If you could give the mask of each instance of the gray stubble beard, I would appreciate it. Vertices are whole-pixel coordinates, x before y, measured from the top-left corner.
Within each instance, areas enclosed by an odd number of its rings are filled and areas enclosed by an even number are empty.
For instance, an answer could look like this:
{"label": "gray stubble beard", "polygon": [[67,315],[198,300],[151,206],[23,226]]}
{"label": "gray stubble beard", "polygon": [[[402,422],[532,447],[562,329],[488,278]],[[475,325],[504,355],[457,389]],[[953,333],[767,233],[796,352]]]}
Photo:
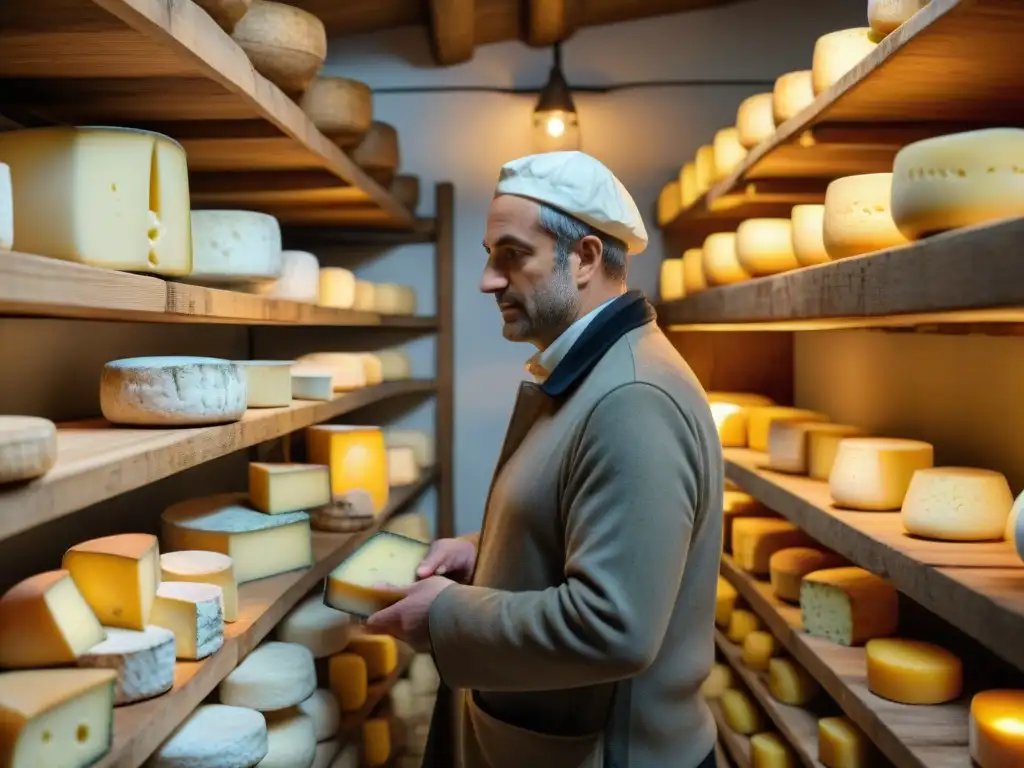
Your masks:
{"label": "gray stubble beard", "polygon": [[555,272],[549,282],[535,292],[527,306],[517,302],[520,315],[517,320],[510,322],[506,321],[503,327],[503,336],[507,339],[513,341],[538,343],[546,346],[550,344],[574,322],[579,310],[579,299],[573,287],[569,270],[564,268]]}

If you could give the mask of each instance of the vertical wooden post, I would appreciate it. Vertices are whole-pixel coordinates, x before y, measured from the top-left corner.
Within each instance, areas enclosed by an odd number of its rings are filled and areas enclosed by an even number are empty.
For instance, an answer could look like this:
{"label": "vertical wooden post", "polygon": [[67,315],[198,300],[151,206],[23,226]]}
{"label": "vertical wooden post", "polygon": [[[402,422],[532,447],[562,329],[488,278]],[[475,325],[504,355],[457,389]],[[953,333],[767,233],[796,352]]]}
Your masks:
{"label": "vertical wooden post", "polygon": [[438,473],[437,512],[437,537],[452,537],[455,532],[454,495],[454,299],[454,193],[452,184],[445,183],[436,185],[435,198],[435,255],[436,309],[438,324],[436,343],[436,457]]}

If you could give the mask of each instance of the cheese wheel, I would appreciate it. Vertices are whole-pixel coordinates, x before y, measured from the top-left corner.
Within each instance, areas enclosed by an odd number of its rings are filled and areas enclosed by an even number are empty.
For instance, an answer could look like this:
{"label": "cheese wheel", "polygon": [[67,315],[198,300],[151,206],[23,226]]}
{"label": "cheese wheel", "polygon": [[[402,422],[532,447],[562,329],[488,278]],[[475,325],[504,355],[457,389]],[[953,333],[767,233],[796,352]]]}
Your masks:
{"label": "cheese wheel", "polygon": [[278,711],[265,713],[268,735],[268,749],[266,757],[259,763],[259,768],[297,768],[301,766],[311,766],[315,759],[316,751],[315,726],[312,719],[294,707]]}
{"label": "cheese wheel", "polygon": [[326,27],[316,16],[292,5],[264,0],[252,0],[247,12],[235,26],[231,36],[243,50],[256,70],[286,93],[295,94],[305,91],[324,62],[327,51]]}
{"label": "cheese wheel", "polygon": [[738,258],[737,249],[737,233],[720,232],[709,235],[704,241],[702,251],[702,264],[704,276],[710,285],[724,285],[742,282],[751,278],[751,274],[742,266]]}
{"label": "cheese wheel", "polygon": [[736,232],[736,249],[738,261],[745,271],[753,276],[766,276],[791,270],[800,266],[796,259],[793,247],[792,225],[790,220],[781,218],[773,219],[749,219],[741,223]]}
{"label": "cheese wheel", "polygon": [[714,180],[717,182],[726,178],[744,161],[748,150],[740,142],[738,129],[734,127],[720,129],[714,136],[713,143]]}
{"label": "cheese wheel", "polygon": [[318,258],[311,253],[304,251],[286,250],[281,252],[281,274],[274,282],[256,284],[254,291],[269,298],[315,304],[319,303],[320,285],[320,270]]}
{"label": "cheese wheel", "polygon": [[910,535],[945,541],[997,541],[1003,539],[1013,501],[1013,497],[1005,475],[995,471],[962,467],[936,467],[917,470],[913,475],[902,505],[901,518],[904,526]]}
{"label": "cheese wheel", "polygon": [[54,466],[57,460],[57,428],[53,422],[44,418],[20,416],[0,416],[0,484],[30,480],[43,476]]}
{"label": "cheese wheel", "polygon": [[433,466],[435,462],[435,442],[433,436],[419,430],[412,430],[387,427],[384,431],[385,444],[388,448],[397,447],[408,447],[412,449],[416,457],[417,464],[422,468],[427,468]]}
{"label": "cheese wheel", "polygon": [[758,517],[744,517],[734,521],[732,528],[732,554],[738,567],[755,575],[768,575],[770,571],[770,557],[779,550],[791,547],[813,545],[813,540],[797,526],[782,518]]}
{"label": "cheese wheel", "polygon": [[10,167],[5,163],[0,163],[0,250],[9,250],[13,247],[14,229],[13,190],[11,180]]}
{"label": "cheese wheel", "polygon": [[962,662],[957,656],[942,647],[927,642],[898,638],[881,638],[869,640],[865,647],[868,689],[874,694],[899,703],[913,705],[936,705],[957,699],[962,691],[963,675]]}
{"label": "cheese wheel", "polygon": [[380,314],[393,315],[403,314],[403,305],[405,297],[405,286],[392,283],[380,283],[375,286],[374,295],[374,311]]}
{"label": "cheese wheel", "polygon": [[791,213],[792,239],[793,253],[798,264],[802,266],[810,266],[822,263],[827,263],[830,259],[824,243],[824,227],[825,207],[821,204],[807,204],[794,206]]}
{"label": "cheese wheel", "polygon": [[819,738],[818,759],[827,768],[869,768],[874,765],[871,745],[866,735],[851,721],[845,717],[829,717],[818,720]]}
{"label": "cheese wheel", "polygon": [[713,145],[703,145],[699,147],[694,159],[696,182],[698,193],[703,196],[715,181],[714,150]]}
{"label": "cheese wheel", "polygon": [[381,361],[374,353],[357,353],[358,356],[364,368],[364,373],[367,385],[371,386],[379,384],[383,381],[383,374]]}
{"label": "cheese wheel", "polygon": [[187,281],[208,284],[227,284],[278,280],[283,273],[281,229],[277,218],[261,212],[241,210],[192,210],[191,215],[193,269]]}
{"label": "cheese wheel", "polygon": [[292,383],[291,368],[295,361],[265,360],[235,361],[242,369],[246,377],[246,404],[248,408],[285,407],[290,405],[292,400]]}
{"label": "cheese wheel", "polygon": [[762,407],[750,407],[748,415],[748,443],[750,448],[763,452],[768,450],[768,443],[771,426],[775,422],[780,421],[803,422],[825,422],[829,420],[826,415],[805,409],[779,406],[764,406]]}
{"label": "cheese wheel", "polygon": [[214,704],[202,704],[193,711],[179,728],[157,750],[146,765],[155,768],[249,768],[260,763],[268,755],[268,728],[263,715],[251,709]]}
{"label": "cheese wheel", "polygon": [[914,472],[933,466],[934,449],[930,444],[920,441],[889,438],[844,438],[839,444],[829,479],[830,492],[834,503],[840,507],[868,511],[892,511],[901,509]]}
{"label": "cheese wheel", "polygon": [[833,552],[812,547],[788,547],[774,552],[769,559],[770,582],[775,596],[784,601],[799,604],[802,581],[806,575],[816,571],[846,566],[849,562],[843,557]]}
{"label": "cheese wheel", "polygon": [[299,711],[311,718],[313,722],[317,741],[322,742],[332,738],[338,731],[341,721],[341,713],[339,704],[331,692],[324,689],[316,689],[310,696],[298,705]]}
{"label": "cheese wheel", "polygon": [[660,297],[662,301],[673,301],[683,298],[685,294],[683,283],[683,258],[666,258],[661,263],[660,271],[659,288]]}
{"label": "cheese wheel", "polygon": [[773,92],[773,117],[776,125],[780,125],[794,117],[813,103],[815,96],[811,69],[787,73],[781,76],[776,80]]}
{"label": "cheese wheel", "polygon": [[837,430],[833,431],[821,430],[816,430],[807,432],[808,474],[811,479],[828,482],[839,445],[845,438],[863,435],[861,431],[855,431]]}
{"label": "cheese wheel", "polygon": [[355,622],[351,615],[333,609],[323,604],[323,595],[319,592],[309,596],[296,606],[277,626],[275,636],[277,640],[287,643],[302,645],[310,651],[315,658],[323,658],[341,652],[346,646],[354,634]]}
{"label": "cheese wheel", "polygon": [[709,286],[703,271],[703,248],[693,248],[685,251],[682,258],[683,264],[683,283],[685,296],[691,296],[704,290]]}
{"label": "cheese wheel", "polygon": [[381,363],[381,370],[384,381],[404,380],[412,377],[412,366],[408,355],[401,349],[378,350],[376,354]]}
{"label": "cheese wheel", "polygon": [[879,35],[883,36],[890,34],[928,4],[929,0],[868,0],[868,18],[871,29]]}
{"label": "cheese wheel", "polygon": [[748,408],[734,403],[713,402],[709,405],[722,447],[746,447],[748,438]]}
{"label": "cheese wheel", "polygon": [[388,484],[393,487],[408,486],[420,480],[420,472],[413,449],[406,446],[387,448]]}
{"label": "cheese wheel", "polygon": [[782,703],[793,706],[804,706],[811,702],[821,690],[820,683],[795,661],[788,658],[774,658],[769,660],[768,671],[768,689],[773,698]]}
{"label": "cheese wheel", "polygon": [[770,732],[753,734],[750,739],[751,768],[796,768],[799,764],[792,747],[780,735]]}
{"label": "cheese wheel", "polygon": [[266,712],[296,706],[311,696],[316,687],[316,672],[312,653],[304,646],[294,643],[270,641],[262,644],[246,657],[219,685],[218,692],[221,703],[236,706],[242,706]]}
{"label": "cheese wheel", "polygon": [[229,556],[216,552],[196,550],[163,553],[160,557],[161,581],[168,581],[203,583],[213,584],[221,588],[224,622],[233,622],[237,620],[239,603],[237,583],[235,577],[233,562]]}
{"label": "cheese wheel", "polygon": [[729,627],[731,619],[738,597],[738,593],[734,586],[723,577],[719,576],[717,581],[716,600],[715,622],[718,627],[725,629]]}
{"label": "cheese wheel", "polygon": [[808,473],[810,461],[810,437],[812,433],[821,432],[844,436],[855,436],[861,434],[861,430],[855,427],[827,422],[808,422],[777,420],[770,425],[768,442],[769,466],[773,471],[804,475]]}
{"label": "cheese wheel", "polygon": [[735,689],[727,689],[719,699],[725,721],[729,728],[738,734],[749,735],[762,731],[767,725],[766,718],[756,703],[745,692]]}
{"label": "cheese wheel", "polygon": [[376,303],[375,294],[376,285],[369,281],[356,279],[355,284],[355,299],[353,308],[359,311],[365,311],[370,312],[374,311]]}
{"label": "cheese wheel", "polygon": [[724,492],[723,507],[723,552],[732,553],[732,546],[733,526],[736,520],[748,517],[776,517],[776,514],[748,494],[741,491],[728,490]]}
{"label": "cheese wheel", "polygon": [[802,624],[805,633],[845,646],[858,646],[875,637],[883,637],[895,633],[898,622],[898,595],[895,589],[883,579],[865,570],[853,566],[816,571],[805,576],[802,583],[800,600]]}
{"label": "cheese wheel", "polygon": [[744,639],[742,647],[741,660],[749,668],[760,671],[767,671],[770,658],[778,651],[778,644],[774,637],[768,632],[758,630],[749,633]]}
{"label": "cheese wheel", "polygon": [[368,384],[366,376],[366,366],[363,358],[357,353],[314,353],[300,356],[297,361],[302,367],[311,367],[332,372],[332,388],[337,391],[349,391],[364,387]]}
{"label": "cheese wheel", "polygon": [[1024,760],[1024,690],[987,690],[974,695],[970,705],[969,728],[969,749],[972,760],[981,768],[1017,768]]}
{"label": "cheese wheel", "polygon": [[680,170],[679,177],[679,185],[681,201],[681,209],[684,210],[692,206],[702,194],[697,184],[696,163],[691,161],[684,164]]}
{"label": "cheese wheel", "polygon": [[215,22],[223,29],[230,34],[240,19],[245,15],[249,8],[251,0],[196,0],[196,4],[208,13]]}
{"label": "cheese wheel", "polygon": [[734,672],[730,666],[720,663],[714,663],[708,676],[702,684],[699,690],[700,695],[705,699],[718,699],[726,690],[735,686],[736,682],[736,677]]}
{"label": "cheese wheel", "polygon": [[319,304],[323,306],[341,309],[354,309],[356,296],[356,279],[353,273],[349,270],[337,267],[322,267],[319,271]]}
{"label": "cheese wheel", "polygon": [[744,148],[751,149],[773,135],[775,131],[775,125],[772,93],[762,93],[746,98],[740,105],[737,112],[736,123],[739,141]]}
{"label": "cheese wheel", "polygon": [[891,200],[893,173],[879,173],[844,177],[833,181],[827,186],[824,206],[823,239],[829,258],[833,260],[864,254],[905,244],[909,241],[897,228],[891,213]]}
{"label": "cheese wheel", "polygon": [[659,226],[664,227],[676,218],[680,211],[681,195],[679,187],[678,179],[669,182],[664,186],[659,194],[657,202],[657,219]]}
{"label": "cheese wheel", "polygon": [[131,358],[113,361],[104,365],[100,383],[100,406],[104,418],[115,424],[141,426],[194,426],[238,421],[245,412],[247,391],[245,374],[240,366],[227,360],[199,357],[167,357]]}
{"label": "cheese wheel", "polygon": [[815,95],[820,94],[829,89],[873,51],[881,38],[868,27],[841,30],[824,35],[817,40],[813,51],[812,68],[812,79]]}
{"label": "cheese wheel", "polygon": [[373,121],[369,129],[357,145],[352,149],[350,154],[353,161],[374,180],[385,186],[390,185],[400,164],[400,155],[398,133],[392,125],[378,121]]}
{"label": "cheese wheel", "polygon": [[737,644],[741,644],[751,632],[756,631],[761,627],[760,621],[756,615],[747,609],[734,609],[730,616],[729,623],[726,634],[728,639],[732,642]]}
{"label": "cheese wheel", "polygon": [[346,147],[359,142],[370,126],[372,119],[372,92],[365,83],[342,77],[321,75],[314,78],[299,100],[299,105],[317,128],[339,146]]}
{"label": "cheese wheel", "polygon": [[141,631],[105,627],[106,639],[93,646],[77,659],[78,667],[111,669],[117,673],[114,704],[123,705],[151,698],[163,694],[172,688],[174,682],[175,660],[175,636],[170,630],[156,626],[149,626]]}
{"label": "cheese wheel", "polygon": [[392,636],[364,633],[360,633],[353,636],[346,648],[346,652],[354,653],[362,657],[366,663],[368,680],[374,680],[387,677],[397,669],[399,656],[397,643]]}
{"label": "cheese wheel", "polygon": [[901,149],[894,158],[891,209],[895,225],[906,238],[916,240],[931,234],[1024,214],[1024,177],[1016,160],[1024,151],[1024,130],[1013,128],[992,128],[938,137],[916,142]]}

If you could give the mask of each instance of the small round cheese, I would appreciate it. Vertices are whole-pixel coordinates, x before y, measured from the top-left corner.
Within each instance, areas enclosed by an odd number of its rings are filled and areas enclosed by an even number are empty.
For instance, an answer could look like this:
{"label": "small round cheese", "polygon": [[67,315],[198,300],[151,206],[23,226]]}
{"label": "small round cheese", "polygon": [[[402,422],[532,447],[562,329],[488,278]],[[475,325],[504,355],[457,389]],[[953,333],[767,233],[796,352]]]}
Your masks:
{"label": "small round cheese", "polygon": [[320,284],[320,268],[318,259],[314,254],[304,251],[286,250],[281,252],[281,275],[274,282],[257,284],[253,290],[269,298],[315,304],[319,302]]}
{"label": "small round cheese", "polygon": [[234,564],[230,556],[216,552],[200,550],[184,550],[160,554],[161,581],[205,583],[219,586],[222,591],[224,621],[230,623],[237,620],[239,604],[237,583],[234,572]]}
{"label": "small round cheese", "polygon": [[780,125],[794,117],[812,104],[815,98],[811,69],[786,73],[776,80],[773,92],[773,115],[776,125]]}
{"label": "small round cheese", "polygon": [[722,232],[709,235],[704,241],[702,251],[702,261],[703,273],[709,284],[714,285],[724,285],[742,282],[751,278],[751,274],[747,272],[739,262],[737,253],[735,233]]}
{"label": "small round cheese", "polygon": [[1013,128],[993,128],[937,137],[912,143],[900,150],[894,159],[891,208],[894,221],[900,232],[909,239],[916,240],[932,234],[1000,219],[1024,215],[1024,162],[1018,160],[1024,153],[1024,130]]}
{"label": "small round cheese", "polygon": [[829,480],[831,496],[836,506],[867,511],[894,511],[901,508],[912,478],[917,470],[932,467],[934,459],[934,447],[926,442],[893,438],[855,438],[845,438],[839,443]]}
{"label": "small round cheese", "polygon": [[277,640],[287,643],[298,644],[308,649],[314,658],[322,658],[341,652],[352,638],[356,625],[352,615],[330,608],[323,603],[323,595],[318,592],[306,598],[289,613],[277,626],[275,636]]}
{"label": "small round cheese", "polygon": [[902,704],[915,705],[933,705],[942,704],[958,698],[962,690],[963,672],[961,660],[948,650],[928,642],[898,638],[876,638],[868,641],[865,647],[868,689],[876,695]]}
{"label": "small round cheese", "polygon": [[152,768],[252,768],[268,755],[268,729],[264,716],[259,712],[246,708],[204,703],[196,708],[188,718],[158,749],[146,764]]}
{"label": "small round cheese", "polygon": [[283,275],[281,228],[276,218],[261,212],[241,210],[192,210],[191,216],[193,268],[188,278],[190,282],[221,284],[272,281]]}
{"label": "small round cheese", "polygon": [[684,295],[691,296],[704,290],[709,286],[703,270],[703,248],[693,248],[685,251],[683,255],[683,273]]}
{"label": "small round cheese", "polygon": [[969,722],[969,749],[972,760],[980,768],[1016,768],[1024,763],[1024,690],[997,690],[978,692],[971,700]]}
{"label": "small round cheese", "polygon": [[800,266],[793,249],[793,237],[791,220],[782,218],[747,219],[739,225],[736,234],[736,250],[739,263],[746,272],[753,276],[767,276],[791,270]]}
{"label": "small round cheese", "polygon": [[701,193],[697,184],[696,165],[692,161],[684,164],[679,173],[679,182],[681,201],[681,209],[684,210],[692,206],[700,196]]}
{"label": "small round cheese", "polygon": [[897,228],[892,216],[890,203],[893,173],[880,173],[846,177],[834,180],[827,186],[824,206],[823,237],[826,250],[831,260],[864,254],[904,244],[909,241]]}
{"label": "small round cheese", "polygon": [[713,145],[703,145],[698,148],[694,161],[696,184],[699,195],[702,195],[707,192],[715,180],[714,151]]}
{"label": "small round cheese", "polygon": [[319,304],[323,306],[341,309],[351,309],[355,308],[356,292],[356,277],[350,270],[338,267],[322,267],[319,272]]}
{"label": "small round cheese", "polygon": [[812,63],[812,78],[815,95],[823,93],[836,83],[877,47],[880,37],[868,27],[841,30],[824,35],[817,40],[814,49]]}
{"label": "small round cheese", "polygon": [[657,222],[660,227],[664,227],[676,218],[680,212],[680,206],[681,198],[678,179],[673,179],[663,187],[658,197],[657,204]]}
{"label": "small round cheese", "polygon": [[808,474],[811,479],[825,482],[829,480],[835,457],[840,442],[847,437],[863,436],[863,431],[848,425],[835,425],[839,428],[832,430],[815,430],[807,432]]}
{"label": "small round cheese", "polygon": [[372,119],[372,93],[369,87],[362,82],[342,77],[321,75],[314,78],[298,103],[301,108],[319,130],[340,146],[346,147],[359,142],[370,127]]}
{"label": "small round cheese", "polygon": [[901,518],[904,526],[910,535],[945,541],[982,541],[999,540],[1003,538],[1014,498],[1004,474],[992,470],[958,467],[934,467],[919,470],[914,473],[901,508]]}
{"label": "small round cheese", "polygon": [[818,681],[794,660],[786,658],[774,658],[769,661],[768,672],[768,689],[773,698],[782,703],[793,706],[804,706],[814,699],[821,689]]}
{"label": "small round cheese", "polygon": [[824,414],[804,409],[780,406],[763,406],[761,407],[750,407],[748,415],[748,441],[749,447],[755,450],[765,452],[769,447],[769,437],[772,423],[779,421],[804,422],[828,422],[828,417]]}
{"label": "small round cheese", "polygon": [[827,263],[830,259],[824,243],[824,226],[825,208],[823,204],[804,204],[794,206],[791,213],[793,251],[798,264],[804,266],[811,266],[816,264]]}
{"label": "small round cheese", "polygon": [[749,150],[753,148],[774,134],[775,128],[773,97],[773,93],[762,93],[749,97],[742,102],[738,108],[736,122],[740,144]]}
{"label": "small round cheese", "polygon": [[746,609],[736,609],[732,611],[727,631],[727,637],[732,643],[741,644],[751,632],[756,631],[761,627],[760,621],[754,613]]}
{"label": "small round cheese", "polygon": [[29,480],[41,477],[53,467],[57,459],[57,428],[53,422],[45,418],[18,416],[0,416],[0,484]]}
{"label": "small round cheese", "polygon": [[331,692],[324,689],[316,689],[311,696],[298,705],[299,711],[311,718],[314,724],[317,742],[321,742],[331,738],[337,733],[340,726],[341,718],[340,706]]}
{"label": "small round cheese", "polygon": [[246,377],[240,366],[227,360],[213,358],[168,356],[133,358],[111,361],[104,366],[100,383],[100,403],[103,416],[113,424],[144,426],[193,426],[237,421],[245,414],[247,392]]}
{"label": "small round cheese", "polygon": [[269,641],[264,643],[246,657],[219,685],[219,696],[222,703],[234,706],[242,706],[265,712],[292,707],[306,700],[316,688],[316,674],[313,656],[307,648],[298,644]]}
{"label": "small round cheese", "polygon": [[878,34],[883,36],[890,34],[928,4],[930,0],[868,0],[868,18],[871,28]]}
{"label": "small round cheese", "polygon": [[734,403],[712,402],[709,406],[717,429],[722,448],[733,447],[746,447],[748,443],[748,408]]}
{"label": "small round cheese", "polygon": [[705,699],[718,699],[726,690],[735,686],[736,682],[736,677],[732,668],[726,664],[718,663],[714,663],[708,676],[702,684],[699,690],[700,695]]}
{"label": "small round cheese", "polygon": [[155,697],[171,689],[174,682],[175,658],[175,636],[170,630],[156,626],[148,626],[142,631],[105,627],[106,639],[92,647],[77,660],[77,665],[83,667],[112,669],[117,672],[114,704],[121,705]]}
{"label": "small round cheese", "polygon": [[734,586],[723,577],[719,576],[717,581],[715,621],[716,625],[724,629],[729,627],[732,619],[732,615],[738,598],[738,593]]}
{"label": "small round cheese", "polygon": [[312,765],[316,755],[317,745],[313,720],[293,707],[265,714],[268,732],[268,750],[266,756],[259,764],[259,768],[298,768]]}
{"label": "small round cheese", "polygon": [[755,702],[744,692],[737,689],[725,690],[719,700],[725,721],[729,728],[738,734],[749,735],[765,730],[767,723],[763,713]]}
{"label": "small round cheese", "polygon": [[743,641],[741,659],[744,664],[751,669],[762,671],[766,671],[771,657],[778,651],[778,644],[773,635],[766,631],[758,630],[749,633]]}
{"label": "small round cheese", "polygon": [[803,577],[815,571],[848,566],[848,562],[845,558],[833,552],[812,547],[789,547],[774,552],[769,559],[770,582],[776,598],[799,605]]}
{"label": "small round cheese", "polygon": [[724,179],[743,162],[748,150],[740,143],[738,129],[734,127],[728,127],[717,131],[713,140],[713,157],[715,178],[716,182]]}
{"label": "small round cheese", "polygon": [[400,157],[398,133],[392,125],[378,121],[373,121],[368,131],[350,153],[352,160],[373,179],[384,186],[390,185],[400,164]]}
{"label": "small round cheese", "polygon": [[666,258],[661,263],[659,284],[660,300],[665,301],[673,301],[683,298],[685,294],[683,283],[683,258]]}
{"label": "small round cheese", "polygon": [[295,94],[305,91],[324,62],[328,50],[325,25],[313,14],[288,4],[263,0],[252,0],[249,11],[237,22],[231,36],[243,50],[256,70],[286,93]]}

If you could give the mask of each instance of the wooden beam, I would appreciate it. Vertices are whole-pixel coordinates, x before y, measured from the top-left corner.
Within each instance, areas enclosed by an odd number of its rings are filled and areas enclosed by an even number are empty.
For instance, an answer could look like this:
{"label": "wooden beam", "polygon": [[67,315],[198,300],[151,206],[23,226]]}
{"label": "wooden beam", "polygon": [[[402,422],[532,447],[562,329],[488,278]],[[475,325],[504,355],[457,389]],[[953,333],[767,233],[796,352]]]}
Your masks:
{"label": "wooden beam", "polygon": [[549,46],[562,41],[569,37],[575,29],[576,21],[574,13],[577,9],[575,0],[525,0],[526,14],[526,41],[529,45],[538,47]]}
{"label": "wooden beam", "polygon": [[474,51],[475,38],[474,21],[474,0],[429,0],[430,8],[430,36],[435,58],[439,64],[446,66],[465,62],[471,59]]}

